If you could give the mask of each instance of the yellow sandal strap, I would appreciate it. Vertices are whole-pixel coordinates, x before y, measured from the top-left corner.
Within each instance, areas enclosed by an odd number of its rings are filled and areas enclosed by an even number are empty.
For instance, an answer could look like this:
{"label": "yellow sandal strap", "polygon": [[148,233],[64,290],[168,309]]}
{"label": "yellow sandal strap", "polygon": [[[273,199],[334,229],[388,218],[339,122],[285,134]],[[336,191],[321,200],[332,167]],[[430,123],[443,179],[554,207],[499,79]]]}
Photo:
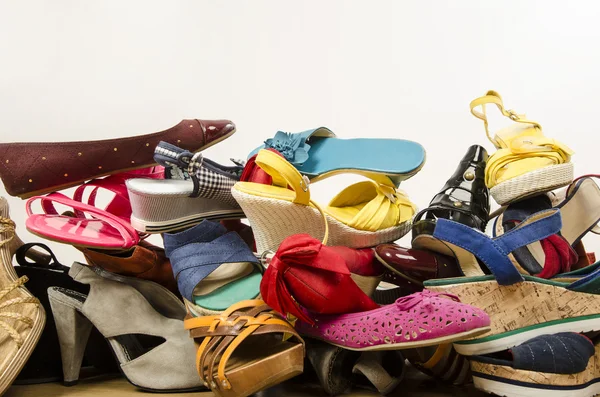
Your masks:
{"label": "yellow sandal strap", "polygon": [[[490,90],[484,96],[474,99],[470,104],[471,113],[476,117],[483,120],[487,138],[499,149],[500,145],[495,138],[492,138],[489,131],[486,109],[486,105],[495,105],[503,115],[518,123],[531,124],[536,128],[541,129],[541,125],[533,120],[526,119],[525,115],[519,115],[513,110],[506,110],[501,97],[497,92]],[[481,106],[481,112],[476,109]]]}
{"label": "yellow sandal strap", "polygon": [[327,219],[325,213],[317,203],[310,199],[310,192],[309,188],[310,184],[308,177],[301,175],[295,167],[282,157],[275,153],[267,150],[261,149],[254,162],[263,170],[272,177],[274,185],[285,188],[291,187],[295,194],[293,203],[304,205],[312,204],[320,213],[323,219],[325,226],[325,231],[322,243],[327,244],[329,230]]}
{"label": "yellow sandal strap", "polygon": [[259,167],[272,177],[274,186],[285,187],[290,186],[295,194],[293,202],[299,204],[308,205],[310,201],[310,193],[309,189],[308,178],[304,178],[295,167],[282,157],[273,152],[264,149],[259,151],[255,161]]}
{"label": "yellow sandal strap", "polygon": [[341,217],[339,212],[337,212],[336,218],[351,227],[361,230],[376,231],[381,229],[382,225],[386,224],[390,227],[395,226],[404,214],[406,210],[410,211],[412,216],[416,210],[416,206],[410,201],[404,193],[392,186],[378,184],[372,181],[362,181],[349,186],[343,190],[330,201],[329,205],[329,209],[347,206],[352,206],[366,199],[362,193],[371,189],[375,189],[376,195],[372,198],[356,213],[351,213],[346,217]]}

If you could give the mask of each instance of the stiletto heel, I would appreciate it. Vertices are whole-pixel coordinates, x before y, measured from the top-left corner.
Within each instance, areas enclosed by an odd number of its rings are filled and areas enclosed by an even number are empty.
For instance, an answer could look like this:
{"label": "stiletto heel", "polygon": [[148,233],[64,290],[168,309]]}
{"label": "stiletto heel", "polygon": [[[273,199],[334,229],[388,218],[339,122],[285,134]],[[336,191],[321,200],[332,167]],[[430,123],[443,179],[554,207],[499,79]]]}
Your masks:
{"label": "stiletto heel", "polygon": [[[63,292],[49,287],[48,292],[50,304],[55,321],[60,346],[63,369],[64,380],[63,384],[66,386],[72,386],[78,383],[79,375],[84,354],[87,342],[92,329],[92,323],[86,318],[78,312],[78,305],[80,310],[83,302],[76,300],[74,291],[63,290]],[[73,303],[66,303],[67,292],[73,296]],[[81,298],[85,301],[85,297]]]}

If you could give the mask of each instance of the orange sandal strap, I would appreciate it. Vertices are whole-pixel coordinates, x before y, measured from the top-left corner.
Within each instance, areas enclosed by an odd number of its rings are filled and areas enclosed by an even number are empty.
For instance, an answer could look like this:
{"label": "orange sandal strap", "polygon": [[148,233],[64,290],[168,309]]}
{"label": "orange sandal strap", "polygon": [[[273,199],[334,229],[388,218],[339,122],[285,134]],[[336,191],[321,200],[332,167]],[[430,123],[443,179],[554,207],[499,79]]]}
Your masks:
{"label": "orange sandal strap", "polygon": [[[204,338],[199,345],[196,357],[197,370],[203,382],[213,388],[219,387],[225,389],[230,389],[231,385],[225,373],[227,362],[234,352],[249,336],[262,334],[277,333],[288,334],[294,337],[304,344],[302,338],[290,324],[261,300],[246,300],[233,305],[220,315],[185,318],[184,327],[190,331],[190,336],[194,338]],[[214,379],[214,370],[218,359],[217,379]]]}

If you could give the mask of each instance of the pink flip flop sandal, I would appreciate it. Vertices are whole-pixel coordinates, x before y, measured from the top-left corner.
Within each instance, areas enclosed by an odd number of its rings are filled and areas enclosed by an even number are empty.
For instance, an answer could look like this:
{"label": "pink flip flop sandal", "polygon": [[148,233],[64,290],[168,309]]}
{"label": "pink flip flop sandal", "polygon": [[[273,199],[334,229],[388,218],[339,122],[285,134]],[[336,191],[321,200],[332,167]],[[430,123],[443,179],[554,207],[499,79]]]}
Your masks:
{"label": "pink flip flop sandal", "polygon": [[[27,215],[26,228],[32,233],[46,239],[62,243],[89,248],[112,249],[129,249],[138,243],[140,238],[137,232],[123,219],[108,212],[87,204],[71,199],[60,193],[52,193],[46,196],[35,196],[28,200],[26,204]],[[54,203],[65,205],[74,209],[75,216],[60,215],[54,207]],[[41,199],[45,214],[33,214],[31,203]]]}
{"label": "pink flip flop sandal", "polygon": [[[72,199],[60,193],[52,193],[46,196],[35,196],[27,201],[26,206],[28,218],[26,222],[27,229],[34,234],[53,241],[88,248],[111,249],[121,250],[133,247],[140,241],[140,236],[130,224],[131,208],[125,183],[128,178],[141,177],[159,179],[163,177],[164,171],[163,167],[151,167],[145,169],[132,172],[117,174],[101,179],[96,179],[80,186],[76,190]],[[96,203],[97,194],[100,188],[113,192],[114,196],[104,210],[97,208]],[[60,204],[73,209],[73,215],[60,215],[54,204]],[[32,203],[40,199],[43,214],[33,214]],[[87,188],[93,188],[87,199],[87,204],[83,202],[84,192]]]}
{"label": "pink flip flop sandal", "polygon": [[331,344],[352,350],[362,351],[375,350],[395,350],[415,348],[454,342],[490,331],[490,319],[483,310],[460,302],[457,296],[444,293],[434,293],[426,290],[399,299],[394,303],[369,311],[340,315],[324,315],[312,314],[315,326],[298,320],[295,326],[300,334],[322,340]]}

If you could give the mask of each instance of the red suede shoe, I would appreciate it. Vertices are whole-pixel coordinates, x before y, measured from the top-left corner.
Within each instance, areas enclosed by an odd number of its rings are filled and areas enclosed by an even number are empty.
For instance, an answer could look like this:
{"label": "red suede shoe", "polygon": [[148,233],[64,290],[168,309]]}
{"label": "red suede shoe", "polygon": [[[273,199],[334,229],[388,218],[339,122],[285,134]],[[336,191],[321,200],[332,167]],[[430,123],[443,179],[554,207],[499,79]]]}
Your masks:
{"label": "red suede shoe", "polygon": [[313,323],[302,309],[321,314],[344,314],[370,310],[380,307],[362,291],[352,277],[349,267],[367,274],[374,272],[372,266],[374,257],[365,250],[355,250],[344,247],[329,247],[307,234],[299,234],[288,237],[284,240],[272,259],[262,279],[260,289],[263,300],[275,310],[285,315],[290,314],[308,323]]}

